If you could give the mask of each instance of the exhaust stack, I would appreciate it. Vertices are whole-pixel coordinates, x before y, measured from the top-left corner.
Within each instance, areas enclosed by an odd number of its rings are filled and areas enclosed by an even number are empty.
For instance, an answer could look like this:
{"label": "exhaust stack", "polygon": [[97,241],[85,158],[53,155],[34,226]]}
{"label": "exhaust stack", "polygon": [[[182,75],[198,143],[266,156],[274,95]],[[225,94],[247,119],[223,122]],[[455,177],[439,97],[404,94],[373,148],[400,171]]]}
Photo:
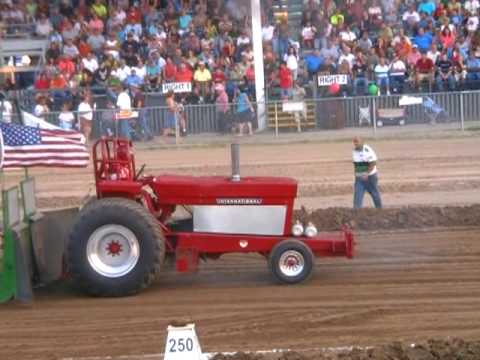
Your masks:
{"label": "exhaust stack", "polygon": [[232,170],[232,174],[231,181],[239,181],[241,180],[240,173],[240,154],[239,152],[240,146],[238,143],[234,143],[232,144],[231,145],[231,152]]}

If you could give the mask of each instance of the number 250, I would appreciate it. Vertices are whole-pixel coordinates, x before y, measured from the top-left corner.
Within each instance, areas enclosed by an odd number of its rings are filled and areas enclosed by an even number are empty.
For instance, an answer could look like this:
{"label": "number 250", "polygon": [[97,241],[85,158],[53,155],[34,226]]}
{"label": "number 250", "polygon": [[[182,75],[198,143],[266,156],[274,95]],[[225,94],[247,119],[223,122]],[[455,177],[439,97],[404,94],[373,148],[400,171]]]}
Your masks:
{"label": "number 250", "polygon": [[170,349],[169,347],[169,352],[177,352],[192,351],[193,349],[193,340],[190,338],[179,338],[177,339],[170,339],[169,341]]}

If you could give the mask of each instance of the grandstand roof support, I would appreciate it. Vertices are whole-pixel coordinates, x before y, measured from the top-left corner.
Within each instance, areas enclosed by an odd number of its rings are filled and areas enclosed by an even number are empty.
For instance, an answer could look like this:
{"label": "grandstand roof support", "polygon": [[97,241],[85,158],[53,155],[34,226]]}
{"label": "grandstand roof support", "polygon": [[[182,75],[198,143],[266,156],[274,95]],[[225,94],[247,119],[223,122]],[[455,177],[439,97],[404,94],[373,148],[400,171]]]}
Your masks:
{"label": "grandstand roof support", "polygon": [[256,96],[258,129],[263,131],[266,127],[265,96],[264,66],[263,55],[261,15],[261,7],[260,0],[251,0],[252,30],[252,37],[254,57],[255,81]]}

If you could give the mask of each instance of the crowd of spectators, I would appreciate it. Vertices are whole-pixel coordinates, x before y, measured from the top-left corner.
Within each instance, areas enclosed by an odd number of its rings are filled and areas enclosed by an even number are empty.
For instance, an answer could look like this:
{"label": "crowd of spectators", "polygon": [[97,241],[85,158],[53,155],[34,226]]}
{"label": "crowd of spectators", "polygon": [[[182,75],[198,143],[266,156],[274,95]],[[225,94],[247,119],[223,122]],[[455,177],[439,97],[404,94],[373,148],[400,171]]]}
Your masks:
{"label": "crowd of spectators", "polygon": [[[200,103],[213,102],[215,97],[215,84],[223,83],[231,101],[239,84],[247,86],[250,92],[254,89],[253,55],[250,30],[251,23],[245,11],[237,11],[236,4],[229,6],[229,1],[211,0],[184,1],[180,0],[124,1],[89,0],[33,1],[25,0],[7,1],[3,0],[0,10],[0,19],[14,29],[16,25],[34,23],[34,32],[36,36],[48,38],[49,44],[45,55],[46,63],[43,71],[38,73],[33,85],[36,90],[55,90],[57,94],[64,95],[81,88],[98,93],[116,88],[120,85],[139,86],[145,91],[160,91],[164,83],[187,82],[192,84],[192,101]],[[236,16],[230,16],[233,11]]]}
{"label": "crowd of spectators", "polygon": [[[368,84],[375,83],[383,93],[411,91],[441,91],[480,88],[480,43],[479,16],[480,2],[476,0],[405,0],[348,0],[344,1],[324,0],[306,0],[303,11],[301,45],[306,54],[303,58],[310,74],[316,73],[348,75],[348,84],[341,86],[344,94],[366,93]],[[283,53],[283,49],[279,49],[279,54]]]}
{"label": "crowd of spectators", "polygon": [[[114,108],[123,108],[118,96],[127,90],[130,100],[130,107],[134,107],[135,92],[160,92],[166,97],[164,86],[169,83],[189,83],[191,91],[178,94],[175,99],[178,108],[187,103],[191,104],[214,103],[220,95],[226,94],[229,103],[237,101],[244,102],[244,94],[250,98],[254,97],[254,76],[251,25],[248,9],[243,1],[197,0],[145,0],[139,1],[117,0],[62,0],[58,1],[36,0],[2,0],[0,7],[0,27],[14,33],[25,30],[24,24],[33,24],[32,30],[35,37],[48,39],[48,48],[45,54],[46,65],[37,73],[31,86],[37,93],[35,116],[43,116],[49,112],[61,110],[64,114],[59,122],[70,127],[68,111],[75,110],[80,111],[80,106],[87,102],[91,106],[87,110],[83,107],[81,111],[91,117],[92,103],[92,94],[106,94]],[[9,82],[7,90],[15,90],[15,83]],[[84,126],[79,120],[78,128]],[[88,134],[92,129],[84,129]]]}
{"label": "crowd of spectators", "polygon": [[[55,96],[54,108],[58,110],[77,93],[77,89],[88,89],[94,93],[106,93],[114,97],[123,86],[140,88],[144,91],[161,91],[164,84],[184,81],[192,85],[191,92],[183,94],[181,101],[192,103],[213,103],[218,96],[217,85],[223,86],[230,102],[234,101],[243,90],[251,100],[255,99],[255,73],[253,63],[251,24],[247,1],[222,0],[91,0],[1,0],[0,21],[10,26],[33,23],[35,35],[49,40],[44,69],[37,74],[33,86],[37,91],[50,90]],[[348,83],[342,86],[342,93],[352,95],[367,93],[369,83],[375,83],[383,93],[418,90],[423,86],[430,90],[449,90],[478,87],[480,83],[479,0],[304,0],[301,28],[292,28],[287,19],[275,18],[273,11],[276,0],[262,0],[262,33],[267,89],[279,88],[282,98],[295,96],[295,89],[306,84],[316,75],[340,74],[347,75]]]}

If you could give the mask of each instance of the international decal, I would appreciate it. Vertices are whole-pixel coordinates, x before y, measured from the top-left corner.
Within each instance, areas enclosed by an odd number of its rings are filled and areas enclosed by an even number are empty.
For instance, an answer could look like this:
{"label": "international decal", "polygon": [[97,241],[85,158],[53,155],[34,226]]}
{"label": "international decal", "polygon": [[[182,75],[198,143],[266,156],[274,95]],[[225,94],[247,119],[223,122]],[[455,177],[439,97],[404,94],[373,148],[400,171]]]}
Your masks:
{"label": "international decal", "polygon": [[261,205],[263,201],[261,198],[217,198],[215,202],[219,205]]}

